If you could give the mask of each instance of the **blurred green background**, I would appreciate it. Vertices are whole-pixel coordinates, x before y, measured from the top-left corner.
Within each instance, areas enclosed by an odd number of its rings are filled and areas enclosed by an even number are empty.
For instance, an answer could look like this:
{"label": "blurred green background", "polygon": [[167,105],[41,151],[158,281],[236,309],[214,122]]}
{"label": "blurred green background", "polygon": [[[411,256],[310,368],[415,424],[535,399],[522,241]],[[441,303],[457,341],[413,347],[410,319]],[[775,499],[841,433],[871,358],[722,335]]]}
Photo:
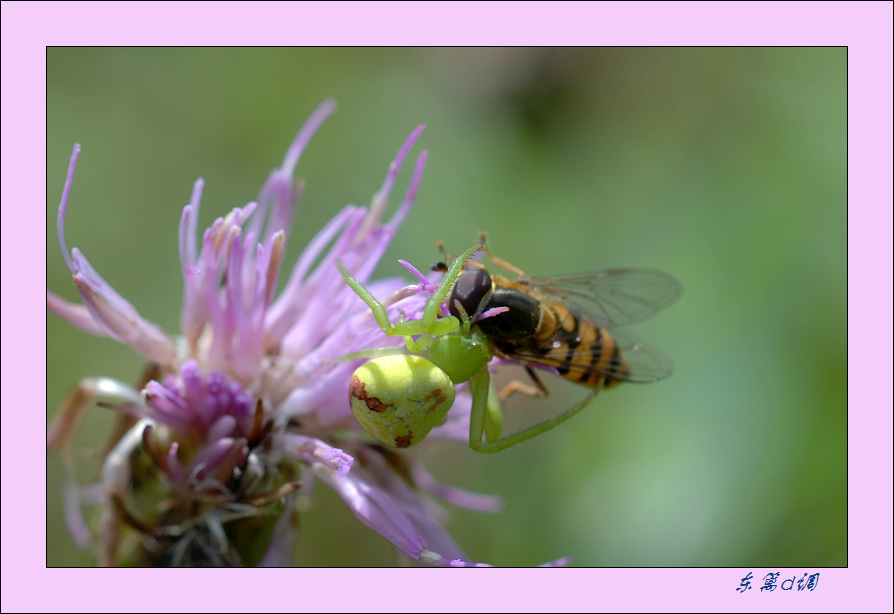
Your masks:
{"label": "blurred green background", "polygon": [[[842,48],[300,49],[52,49],[47,50],[48,288],[74,301],[77,295],[56,243],[56,212],[73,143],[83,144],[66,226],[69,246],[78,246],[102,275],[148,319],[176,332],[182,291],[176,245],[178,220],[198,176],[206,179],[200,226],[253,199],[310,112],[326,97],[339,104],[306,151],[297,173],[308,181],[286,262],[346,203],[368,204],[402,140],[421,122],[428,126],[414,152],[430,150],[428,164],[416,205],[377,269],[380,275],[401,274],[397,257],[424,266],[436,260],[435,239],[461,251],[485,228],[495,253],[537,276],[624,266],[654,266],[676,274],[686,288],[682,299],[635,330],[674,359],[676,374],[658,385],[619,386],[564,426],[497,455],[480,455],[461,445],[436,444],[421,450],[432,473],[446,483],[502,496],[505,510],[493,515],[446,507],[450,532],[473,561],[524,567],[570,555],[579,566],[650,566],[818,567],[847,565],[846,392],[846,50]],[[336,566],[392,565],[396,562],[391,544],[356,521],[339,499],[321,483],[314,508],[303,516],[297,564]],[[143,364],[130,349],[80,332],[48,315],[48,416],[81,376],[104,375],[133,382]],[[60,462],[52,457],[48,471],[48,566],[89,565],[64,529]],[[108,412],[93,410],[85,421],[80,439],[100,442],[109,424]],[[553,394],[541,409],[556,411],[581,395],[548,379]],[[397,187],[400,196],[411,172],[406,168]]]}

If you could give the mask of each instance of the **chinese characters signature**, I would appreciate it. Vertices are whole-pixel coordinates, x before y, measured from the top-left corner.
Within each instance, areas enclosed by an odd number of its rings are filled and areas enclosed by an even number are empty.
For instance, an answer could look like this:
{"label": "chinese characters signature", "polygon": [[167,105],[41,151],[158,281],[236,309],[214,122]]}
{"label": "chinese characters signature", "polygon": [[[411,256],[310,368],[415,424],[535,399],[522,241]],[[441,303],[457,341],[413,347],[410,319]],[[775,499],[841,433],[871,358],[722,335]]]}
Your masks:
{"label": "chinese characters signature", "polygon": [[[772,572],[763,577],[763,585],[759,587],[760,592],[772,592],[778,588],[783,591],[789,591],[795,589],[799,591],[807,590],[814,591],[818,583],[820,573],[809,574],[805,572],[803,576],[799,579],[795,576],[779,581],[782,572]],[[744,593],[752,588],[753,575],[750,571],[741,581],[740,585],[735,591],[745,594]]]}

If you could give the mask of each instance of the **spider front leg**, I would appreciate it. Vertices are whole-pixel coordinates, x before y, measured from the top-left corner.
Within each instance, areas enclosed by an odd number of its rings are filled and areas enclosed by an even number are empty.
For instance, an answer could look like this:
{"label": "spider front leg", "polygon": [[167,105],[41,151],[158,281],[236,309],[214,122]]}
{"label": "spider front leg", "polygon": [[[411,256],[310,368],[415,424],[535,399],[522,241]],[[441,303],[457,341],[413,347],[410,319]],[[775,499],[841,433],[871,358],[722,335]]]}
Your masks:
{"label": "spider front leg", "polygon": [[432,315],[431,320],[427,321],[424,316],[422,320],[400,321],[394,324],[389,320],[385,306],[373,296],[371,292],[360,283],[357,279],[350,275],[341,263],[337,263],[339,270],[349,287],[369,306],[378,325],[386,335],[402,337],[408,349],[414,353],[418,353],[425,349],[430,343],[431,339],[421,339],[417,342],[413,337],[421,335],[440,336],[448,334],[459,328],[459,321],[453,316],[435,319],[436,311]]}
{"label": "spider front leg", "polygon": [[[543,433],[567,420],[579,412],[591,402],[601,390],[602,386],[596,388],[582,400],[558,416],[533,425],[506,437],[500,437],[501,413],[497,402],[492,400],[494,395],[490,389],[490,379],[486,368],[477,377],[477,382],[472,382],[473,398],[470,420],[470,447],[477,452],[488,453],[499,452]],[[512,392],[519,390],[514,388]]]}

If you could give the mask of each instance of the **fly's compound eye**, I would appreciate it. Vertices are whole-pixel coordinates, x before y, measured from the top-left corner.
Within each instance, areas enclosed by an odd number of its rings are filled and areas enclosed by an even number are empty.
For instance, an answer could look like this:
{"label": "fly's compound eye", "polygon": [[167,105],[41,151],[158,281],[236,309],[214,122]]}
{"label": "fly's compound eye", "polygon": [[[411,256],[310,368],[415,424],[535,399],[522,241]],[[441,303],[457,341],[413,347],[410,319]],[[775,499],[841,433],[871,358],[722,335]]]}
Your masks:
{"label": "fly's compound eye", "polygon": [[473,269],[462,274],[456,282],[448,300],[448,307],[451,314],[456,317],[462,319],[462,315],[456,305],[456,301],[460,304],[469,318],[482,311],[485,303],[493,291],[493,282],[491,276],[483,270]]}

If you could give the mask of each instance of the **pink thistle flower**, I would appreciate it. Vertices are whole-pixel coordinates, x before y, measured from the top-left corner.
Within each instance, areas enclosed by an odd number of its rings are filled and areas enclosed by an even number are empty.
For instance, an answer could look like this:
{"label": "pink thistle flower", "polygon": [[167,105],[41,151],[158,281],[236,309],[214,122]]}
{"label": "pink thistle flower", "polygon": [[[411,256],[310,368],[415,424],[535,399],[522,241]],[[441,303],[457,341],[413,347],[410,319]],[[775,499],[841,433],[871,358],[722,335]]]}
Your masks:
{"label": "pink thistle flower", "polygon": [[[179,247],[184,287],[179,336],[171,336],[146,319],[105,281],[76,247],[69,250],[63,227],[80,146],[74,148],[57,218],[58,240],[83,304],[73,304],[47,291],[48,310],[83,330],[127,344],[151,365],[137,388],[106,378],[86,379],[73,391],[48,429],[48,450],[63,450],[69,477],[66,516],[73,537],[83,547],[97,546],[99,564],[184,565],[288,565],[299,536],[296,519],[318,478],[336,491],[359,519],[411,557],[425,564],[467,565],[466,556],[432,515],[428,495],[481,511],[496,511],[501,503],[494,497],[472,494],[435,482],[414,457],[371,444],[350,412],[348,382],[359,361],[338,361],[350,353],[401,342],[384,334],[335,267],[338,260],[378,296],[388,296],[389,313],[420,314],[433,283],[412,285],[393,279],[368,282],[377,263],[414,201],[427,156],[420,153],[406,195],[389,221],[381,221],[396,178],[422,127],[415,130],[401,147],[370,207],[346,206],[311,241],[292,268],[281,294],[275,294],[288,234],[302,185],[291,177],[312,135],[335,107],[326,101],[312,114],[255,201],[216,220],[199,237],[197,224],[203,181],[198,180],[180,221]],[[96,403],[121,414],[124,427],[104,458],[99,484],[75,485],[70,439],[84,412]],[[447,423],[431,435],[464,441],[468,432],[469,394],[461,389]],[[103,506],[99,531],[90,531],[81,512],[87,503]],[[405,471],[398,472],[393,457],[399,454]]]}

